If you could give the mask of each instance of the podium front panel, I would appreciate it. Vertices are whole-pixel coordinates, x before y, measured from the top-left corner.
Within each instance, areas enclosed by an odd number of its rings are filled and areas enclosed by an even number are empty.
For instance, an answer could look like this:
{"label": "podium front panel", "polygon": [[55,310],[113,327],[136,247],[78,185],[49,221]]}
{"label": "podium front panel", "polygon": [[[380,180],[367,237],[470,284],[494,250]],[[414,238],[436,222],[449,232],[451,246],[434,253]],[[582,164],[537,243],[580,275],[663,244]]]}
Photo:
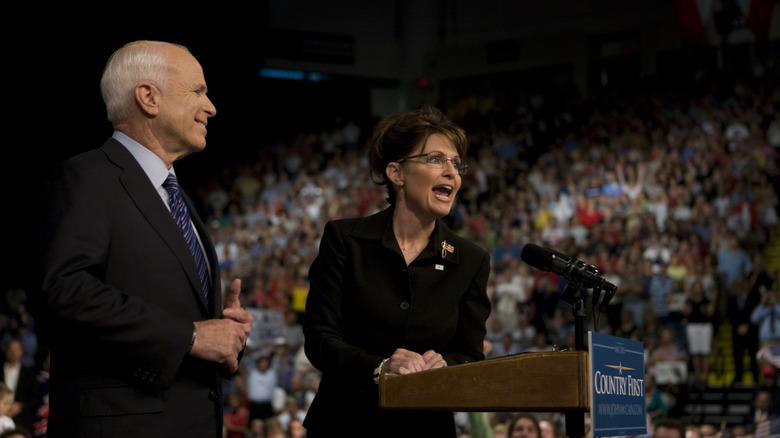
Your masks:
{"label": "podium front panel", "polygon": [[380,378],[379,387],[380,407],[388,409],[408,409],[470,411],[588,411],[590,406],[587,352],[580,351],[524,353],[404,375],[383,374]]}

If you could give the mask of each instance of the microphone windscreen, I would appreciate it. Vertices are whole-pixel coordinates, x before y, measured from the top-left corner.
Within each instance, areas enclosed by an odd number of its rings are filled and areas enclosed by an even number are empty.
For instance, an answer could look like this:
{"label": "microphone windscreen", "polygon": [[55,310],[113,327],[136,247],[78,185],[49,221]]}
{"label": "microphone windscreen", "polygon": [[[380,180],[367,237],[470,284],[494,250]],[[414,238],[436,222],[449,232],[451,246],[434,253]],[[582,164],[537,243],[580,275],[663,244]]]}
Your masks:
{"label": "microphone windscreen", "polygon": [[550,271],[552,259],[555,252],[548,248],[542,247],[538,245],[529,243],[524,246],[521,252],[521,259],[526,263],[538,269],[545,271]]}

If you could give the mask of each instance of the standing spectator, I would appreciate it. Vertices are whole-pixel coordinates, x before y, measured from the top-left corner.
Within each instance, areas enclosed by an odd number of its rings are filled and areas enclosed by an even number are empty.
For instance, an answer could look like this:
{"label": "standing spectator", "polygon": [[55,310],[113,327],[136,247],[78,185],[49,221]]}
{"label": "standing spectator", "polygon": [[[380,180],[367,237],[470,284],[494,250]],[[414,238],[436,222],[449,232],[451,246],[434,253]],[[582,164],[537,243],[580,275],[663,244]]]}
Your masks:
{"label": "standing spectator", "polygon": [[654,373],[655,365],[662,362],[687,362],[689,358],[688,352],[680,342],[675,329],[669,326],[661,326],[660,335],[658,342],[652,350],[648,354],[646,365],[648,373]]}
{"label": "standing spectator", "polygon": [[234,391],[227,395],[227,405],[224,414],[224,423],[227,433],[227,438],[245,438],[248,430],[249,418],[249,411],[242,399],[241,393]]}
{"label": "standing spectator", "polygon": [[619,178],[616,172],[612,171],[607,171],[605,181],[602,187],[601,192],[603,197],[607,198],[607,202],[612,203],[617,203],[618,199],[622,197],[624,193],[623,187]]}
{"label": "standing spectator", "polygon": [[546,319],[553,315],[556,308],[559,304],[559,283],[562,282],[562,277],[558,277],[556,274],[544,272],[538,272],[535,276],[534,286],[531,292],[530,307],[528,311],[529,322],[535,327],[537,332],[547,332]]}
{"label": "standing spectator", "polygon": [[[529,320],[528,313],[524,312],[518,314],[518,325],[511,333],[511,337],[514,343],[519,346],[520,351],[524,351],[532,345],[536,337],[538,331],[535,325]],[[513,353],[505,353],[509,355]]]}
{"label": "standing spectator", "polygon": [[255,175],[251,166],[245,164],[240,166],[237,176],[233,182],[232,191],[232,197],[238,200],[240,207],[245,209],[253,205],[257,202],[259,194],[263,187],[256,175]]}
{"label": "standing spectator", "polygon": [[658,318],[660,324],[665,325],[673,325],[679,332],[679,320],[673,316],[673,309],[670,309],[673,289],[676,285],[675,281],[666,272],[666,265],[660,262],[655,262],[652,267],[652,276],[649,280],[648,285],[648,291],[650,298],[650,304],[656,317]]}
{"label": "standing spectator", "polygon": [[748,276],[753,271],[753,263],[746,250],[741,247],[736,235],[732,234],[727,237],[727,247],[719,251],[717,255],[717,266],[719,271],[723,277],[725,285],[728,288],[736,279]]}
{"label": "standing spectator", "polygon": [[588,197],[584,195],[580,195],[575,209],[577,218],[579,219],[579,223],[588,228],[591,228],[600,223],[604,214],[598,208],[597,198],[593,197]]}
{"label": "standing spectator", "polygon": [[302,422],[305,418],[306,412],[300,408],[296,399],[291,396],[287,396],[285,402],[284,409],[277,416],[278,419],[284,430],[289,433],[292,421],[297,419]]}
{"label": "standing spectator", "polygon": [[669,262],[666,269],[666,273],[679,285],[683,286],[687,285],[690,274],[689,265],[690,261],[685,258],[689,258],[689,254],[683,254],[678,251],[674,251],[671,255]]}
{"label": "standing spectator", "polygon": [[758,252],[753,255],[753,268],[749,276],[749,287],[753,290],[762,293],[774,290],[774,286],[777,279],[777,273],[769,269],[761,253]]}
{"label": "standing spectator", "polygon": [[648,373],[645,376],[645,402],[647,415],[651,424],[666,416],[668,413],[669,409],[667,400],[671,397],[663,392],[663,390],[655,383],[655,378],[652,374]]}
{"label": "standing spectator", "polygon": [[550,342],[548,334],[543,332],[538,332],[535,337],[532,345],[525,350],[531,352],[546,352],[553,351],[553,346]]}
{"label": "standing spectator", "polygon": [[10,414],[12,403],[12,391],[4,384],[0,383],[0,433],[16,429],[16,425]]}
{"label": "standing spectator", "polygon": [[357,149],[360,145],[361,133],[361,127],[358,125],[353,116],[350,115],[346,117],[346,121],[341,129],[344,141],[343,146],[346,151]]}
{"label": "standing spectator", "polygon": [[643,251],[642,256],[645,260],[649,260],[656,264],[663,265],[665,270],[672,256],[672,250],[668,243],[668,235],[654,232],[649,237]]}
{"label": "standing spectator", "polygon": [[14,339],[18,341],[22,348],[22,354],[20,361],[24,366],[32,368],[36,367],[36,355],[38,351],[38,336],[35,330],[29,314],[22,305],[20,309],[10,321],[9,326],[2,339],[2,344],[3,350],[7,349],[9,342]]}
{"label": "standing spectator", "polygon": [[738,383],[743,382],[745,354],[749,357],[751,374],[755,383],[759,380],[759,369],[756,357],[758,350],[758,328],[751,320],[751,315],[753,311],[759,304],[761,298],[758,292],[752,291],[744,278],[736,280],[728,289],[730,290],[726,315],[732,328],[732,344],[735,375],[732,383]]}
{"label": "standing spectator", "polygon": [[514,339],[512,332],[504,331],[499,343],[494,343],[487,357],[492,358],[516,354],[523,352],[526,349]]}
{"label": "standing spectator", "polygon": [[661,330],[661,326],[652,310],[649,310],[643,314],[643,319],[638,332],[639,339],[644,345],[647,352],[652,351],[659,342]]}
{"label": "standing spectator", "polygon": [[640,331],[634,320],[632,313],[627,309],[625,308],[620,311],[620,321],[614,330],[612,335],[628,339],[630,339],[639,341]]}
{"label": "standing spectator", "polygon": [[648,298],[645,294],[646,290],[645,285],[646,281],[642,273],[642,267],[639,260],[627,260],[622,264],[623,268],[621,275],[621,283],[618,289],[618,293],[623,304],[623,310],[628,311],[633,319],[634,324],[639,327],[643,324],[643,316],[646,310]]}
{"label": "standing spectator", "polygon": [[498,274],[510,268],[510,264],[512,260],[521,261],[521,248],[513,232],[508,229],[500,233],[493,250],[494,269]]}
{"label": "standing spectator", "polygon": [[689,286],[683,314],[686,320],[685,327],[686,338],[694,375],[698,381],[706,384],[709,374],[709,357],[713,340],[714,330],[713,320],[715,313],[715,304],[707,298],[701,284],[697,281]]}
{"label": "standing spectator", "polygon": [[518,326],[518,315],[526,310],[524,308],[534,281],[532,276],[530,275],[528,265],[520,262],[517,260],[508,265],[510,269],[505,270],[503,273],[497,274],[495,279],[496,285],[494,297],[494,307],[495,317],[500,323],[503,330],[512,331]]}
{"label": "standing spectator", "polygon": [[554,216],[551,216],[548,220],[548,224],[541,232],[541,236],[543,245],[553,248],[558,248],[562,243],[565,240],[569,237],[568,228]]}
{"label": "standing spectator", "polygon": [[771,392],[764,389],[760,389],[755,394],[752,401],[750,412],[744,416],[743,422],[749,432],[754,432],[758,423],[769,420],[771,416]]}
{"label": "standing spectator", "polygon": [[773,291],[766,291],[761,297],[761,301],[751,314],[751,322],[758,327],[758,331],[759,347],[770,346],[780,342],[780,305],[777,301],[777,294]]}
{"label": "standing spectator", "polygon": [[249,403],[249,421],[260,419],[264,421],[271,417],[275,414],[273,406],[274,397],[278,381],[278,377],[277,370],[271,366],[272,362],[271,357],[267,354],[261,354],[255,361],[250,358],[245,359],[247,366],[247,392]]}
{"label": "standing spectator", "polygon": [[6,349],[5,359],[0,374],[1,381],[11,390],[11,400],[12,404],[10,409],[7,414],[13,418],[16,425],[32,431],[33,425],[33,411],[36,400],[36,373],[34,368],[26,366],[21,363],[23,352],[22,345],[19,339],[11,339]]}

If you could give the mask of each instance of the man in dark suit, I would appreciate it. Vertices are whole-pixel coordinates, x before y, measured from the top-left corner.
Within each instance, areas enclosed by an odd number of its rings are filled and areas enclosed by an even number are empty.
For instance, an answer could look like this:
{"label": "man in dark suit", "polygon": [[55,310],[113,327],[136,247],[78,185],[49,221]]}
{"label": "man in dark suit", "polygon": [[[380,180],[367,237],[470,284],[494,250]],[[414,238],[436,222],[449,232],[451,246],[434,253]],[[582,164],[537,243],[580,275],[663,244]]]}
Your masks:
{"label": "man in dark suit", "polygon": [[29,289],[32,305],[46,335],[51,360],[49,437],[222,437],[221,376],[234,374],[251,328],[252,316],[239,305],[240,279],[232,280],[223,305],[217,256],[191,200],[171,186],[174,161],[205,148],[206,124],[217,112],[209,97],[201,65],[186,48],[169,43],[141,41],[123,46],[108,60],[100,86],[114,133],[101,148],[81,154],[59,165],[44,188],[36,225],[31,229]]}
{"label": "man in dark suit", "polygon": [[750,319],[751,312],[760,304],[760,296],[757,292],[750,289],[748,282],[744,279],[736,279],[729,288],[730,292],[728,299],[727,316],[732,328],[732,345],[735,376],[732,383],[739,383],[743,381],[745,354],[749,357],[750,369],[754,382],[759,382],[759,373],[757,355],[759,343],[757,326],[752,323]]}

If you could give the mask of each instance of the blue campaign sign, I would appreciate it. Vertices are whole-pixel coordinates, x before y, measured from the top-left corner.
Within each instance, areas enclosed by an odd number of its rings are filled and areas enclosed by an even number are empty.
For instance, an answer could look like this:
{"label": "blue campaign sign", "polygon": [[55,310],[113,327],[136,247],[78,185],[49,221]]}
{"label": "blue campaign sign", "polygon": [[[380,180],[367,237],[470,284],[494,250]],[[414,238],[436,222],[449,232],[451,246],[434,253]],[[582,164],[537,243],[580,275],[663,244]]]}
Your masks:
{"label": "blue campaign sign", "polygon": [[646,434],[647,430],[645,397],[644,362],[644,349],[642,343],[618,337],[593,332],[589,332],[589,349],[591,389],[591,424],[594,437],[605,437]]}

